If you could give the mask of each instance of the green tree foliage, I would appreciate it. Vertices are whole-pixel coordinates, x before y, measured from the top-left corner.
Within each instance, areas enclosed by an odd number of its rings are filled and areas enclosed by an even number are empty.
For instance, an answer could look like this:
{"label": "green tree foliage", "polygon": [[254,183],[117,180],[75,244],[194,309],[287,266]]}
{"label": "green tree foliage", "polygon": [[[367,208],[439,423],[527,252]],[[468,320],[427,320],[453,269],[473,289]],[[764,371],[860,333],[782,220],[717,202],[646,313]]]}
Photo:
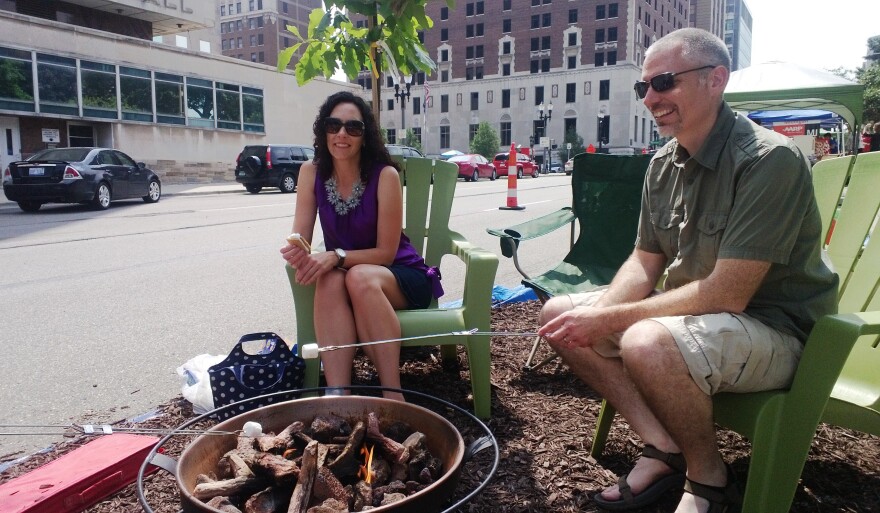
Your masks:
{"label": "green tree foliage", "polygon": [[[577,134],[576,129],[570,129],[565,135],[562,147],[560,149],[560,156],[568,154],[569,158],[586,151],[583,138]],[[567,144],[571,142],[571,150],[567,151]]]}
{"label": "green tree foliage", "polygon": [[420,151],[423,152],[421,141],[415,136],[415,134],[411,128],[406,129],[405,140],[407,145]]}
{"label": "green tree foliage", "polygon": [[[284,70],[299,49],[305,50],[294,68],[297,80],[301,86],[317,76],[331,77],[340,66],[349,79],[354,79],[362,69],[372,70],[374,75],[384,69],[394,73],[413,74],[417,71],[431,72],[436,66],[418,37],[418,32],[430,29],[434,24],[426,14],[425,6],[429,0],[327,0],[325,4],[326,10],[319,8],[311,12],[306,38],[302,36],[296,26],[288,25],[287,29],[298,42],[280,52],[278,60],[278,71]],[[358,14],[377,21],[373,28],[356,27],[349,17],[350,14]],[[376,63],[371,57],[371,47],[381,50]],[[455,0],[443,0],[450,8],[454,8]]]}
{"label": "green tree foliage", "polygon": [[489,123],[485,122],[480,122],[474,137],[470,145],[470,152],[482,155],[492,162],[494,155],[499,151],[500,141],[499,136]]}
{"label": "green tree foliage", "polygon": [[880,61],[877,61],[868,67],[860,68],[856,73],[858,82],[864,85],[864,106],[863,119],[866,121],[871,121],[875,122],[880,121]]}

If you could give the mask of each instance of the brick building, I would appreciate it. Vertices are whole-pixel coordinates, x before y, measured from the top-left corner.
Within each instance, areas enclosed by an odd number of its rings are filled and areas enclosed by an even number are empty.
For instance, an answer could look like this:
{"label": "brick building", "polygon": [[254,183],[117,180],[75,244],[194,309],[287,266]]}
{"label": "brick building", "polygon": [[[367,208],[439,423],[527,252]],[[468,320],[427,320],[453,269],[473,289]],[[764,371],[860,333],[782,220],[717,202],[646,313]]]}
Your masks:
{"label": "brick building", "polygon": [[[220,52],[225,56],[276,66],[279,52],[295,43],[294,38],[285,28],[289,25],[296,26],[304,36],[307,32],[309,16],[314,9],[322,7],[322,0],[215,0],[217,9],[220,44]],[[298,60],[295,56],[291,61],[292,65]]]}

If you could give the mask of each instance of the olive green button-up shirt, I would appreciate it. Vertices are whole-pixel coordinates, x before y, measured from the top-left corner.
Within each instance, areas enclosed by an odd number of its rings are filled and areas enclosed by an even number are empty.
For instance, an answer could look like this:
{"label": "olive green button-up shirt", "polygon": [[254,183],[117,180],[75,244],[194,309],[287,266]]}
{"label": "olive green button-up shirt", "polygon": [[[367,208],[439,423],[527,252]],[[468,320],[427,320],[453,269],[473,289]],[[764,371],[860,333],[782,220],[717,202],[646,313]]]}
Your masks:
{"label": "olive green button-up shirt", "polygon": [[722,104],[717,122],[702,147],[692,157],[674,139],[660,150],[651,161],[644,185],[637,247],[648,252],[665,254],[667,261],[666,290],[709,276],[718,259],[745,259],[771,262],[771,266],[764,281],[747,306],[746,313],[778,330],[791,334],[804,341],[818,318],[837,311],[838,278],[821,259],[821,222],[814,195],[809,164],[791,140],[784,136],[760,127],[747,118],[734,113],[727,104]]}

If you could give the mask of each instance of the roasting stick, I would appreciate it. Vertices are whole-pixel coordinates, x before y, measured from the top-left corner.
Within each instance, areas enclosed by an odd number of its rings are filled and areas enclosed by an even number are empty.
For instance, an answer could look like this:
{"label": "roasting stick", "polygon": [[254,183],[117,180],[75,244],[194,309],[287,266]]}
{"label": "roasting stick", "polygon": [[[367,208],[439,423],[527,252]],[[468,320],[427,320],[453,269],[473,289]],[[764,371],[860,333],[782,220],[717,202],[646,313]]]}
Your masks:
{"label": "roasting stick", "polygon": [[470,330],[408,337],[341,345],[335,345],[320,347],[315,343],[304,344],[302,348],[301,357],[304,359],[317,359],[320,352],[334,351],[342,349],[382,344],[403,342],[405,341],[425,339],[453,336],[467,336],[476,335],[533,337],[537,336],[537,332],[482,332],[475,328]]}
{"label": "roasting stick", "polygon": [[228,431],[193,429],[173,429],[126,427],[115,427],[108,425],[94,425],[86,424],[80,425],[74,424],[66,426],[62,425],[0,425],[0,429],[12,429],[15,431],[0,431],[0,436],[27,435],[109,435],[115,433],[162,435],[174,434],[179,435],[220,435],[225,436],[242,434],[253,437],[262,435],[262,427],[256,422],[246,422],[242,430]]}

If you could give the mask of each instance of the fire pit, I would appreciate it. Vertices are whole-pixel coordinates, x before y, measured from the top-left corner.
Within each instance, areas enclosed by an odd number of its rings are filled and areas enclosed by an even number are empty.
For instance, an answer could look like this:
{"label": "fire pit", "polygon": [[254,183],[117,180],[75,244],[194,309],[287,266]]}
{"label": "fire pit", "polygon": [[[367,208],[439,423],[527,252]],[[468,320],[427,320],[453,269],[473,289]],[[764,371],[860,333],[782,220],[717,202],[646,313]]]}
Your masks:
{"label": "fire pit", "polygon": [[[439,460],[441,472],[420,490],[396,502],[370,509],[377,512],[439,512],[456,490],[463,464],[482,449],[493,445],[495,452],[494,465],[477,488],[463,499],[446,510],[451,511],[468,501],[480,491],[494,475],[498,462],[498,449],[494,439],[487,427],[468,412],[449,403],[417,392],[403,391],[441,404],[445,408],[453,408],[479,425],[486,434],[466,448],[461,434],[445,417],[416,404],[387,400],[380,397],[350,396],[311,397],[278,403],[251,411],[225,421],[213,427],[209,431],[229,432],[241,430],[247,422],[258,422],[266,433],[280,433],[294,423],[301,422],[307,426],[317,417],[333,416],[351,421],[352,425],[359,419],[380,419],[383,426],[401,423],[424,435],[424,443],[428,452]],[[238,435],[202,435],[186,448],[177,462],[157,452],[173,433],[159,442],[143,464],[138,477],[139,499],[146,512],[153,513],[143,494],[143,474],[148,465],[156,465],[175,475],[184,512],[224,512],[203,502],[197,496],[205,497],[196,488],[201,479],[217,470],[218,461],[238,446]],[[182,429],[199,421],[210,413],[182,425]],[[378,387],[350,387],[354,389],[378,389]]]}

